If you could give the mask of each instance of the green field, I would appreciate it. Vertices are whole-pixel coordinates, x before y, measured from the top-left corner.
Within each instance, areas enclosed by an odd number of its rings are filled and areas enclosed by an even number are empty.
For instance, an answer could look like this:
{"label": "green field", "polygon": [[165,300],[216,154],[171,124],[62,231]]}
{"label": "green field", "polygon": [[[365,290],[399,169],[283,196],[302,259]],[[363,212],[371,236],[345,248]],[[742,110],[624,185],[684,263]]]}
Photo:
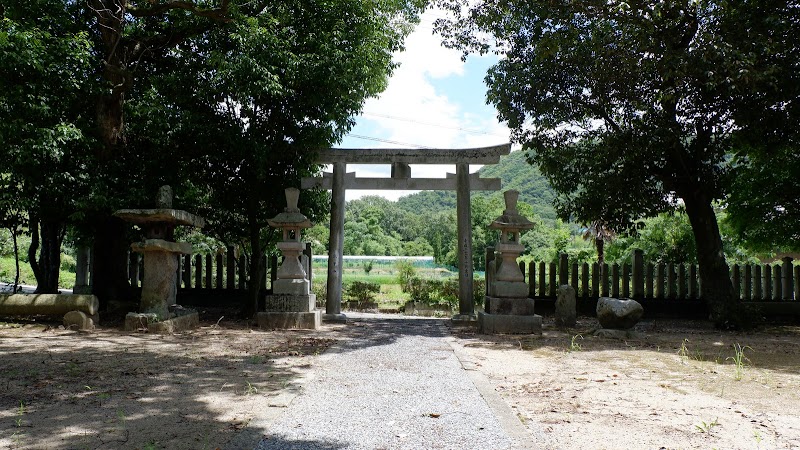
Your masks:
{"label": "green field", "polygon": [[[9,283],[13,283],[16,271],[15,266],[15,261],[13,257],[0,257],[0,282]],[[28,262],[20,261],[20,278],[19,283],[27,285],[35,285],[37,284],[32,270]],[[62,266],[59,278],[59,288],[71,289],[75,281],[75,275],[74,271],[64,270]]]}

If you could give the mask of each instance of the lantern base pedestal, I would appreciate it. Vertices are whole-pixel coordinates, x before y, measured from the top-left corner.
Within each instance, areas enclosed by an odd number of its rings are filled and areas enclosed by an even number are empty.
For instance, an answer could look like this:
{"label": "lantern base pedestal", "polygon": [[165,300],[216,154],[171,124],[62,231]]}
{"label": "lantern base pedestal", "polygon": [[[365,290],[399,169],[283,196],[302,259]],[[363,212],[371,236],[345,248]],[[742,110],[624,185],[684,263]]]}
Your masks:
{"label": "lantern base pedestal", "polygon": [[260,312],[256,315],[259,328],[270,329],[318,329],[321,325],[321,311],[314,311],[310,312]]}
{"label": "lantern base pedestal", "polygon": [[480,334],[542,334],[542,316],[538,315],[514,315],[490,314],[483,312],[478,312],[478,329]]}
{"label": "lantern base pedestal", "polygon": [[491,295],[499,297],[523,298],[528,296],[529,288],[527,284],[523,281],[503,281],[498,279],[492,283],[492,290]]}
{"label": "lantern base pedestal", "polygon": [[306,279],[276,279],[273,283],[273,293],[276,295],[288,295],[305,296],[309,295],[310,289],[310,282]]}

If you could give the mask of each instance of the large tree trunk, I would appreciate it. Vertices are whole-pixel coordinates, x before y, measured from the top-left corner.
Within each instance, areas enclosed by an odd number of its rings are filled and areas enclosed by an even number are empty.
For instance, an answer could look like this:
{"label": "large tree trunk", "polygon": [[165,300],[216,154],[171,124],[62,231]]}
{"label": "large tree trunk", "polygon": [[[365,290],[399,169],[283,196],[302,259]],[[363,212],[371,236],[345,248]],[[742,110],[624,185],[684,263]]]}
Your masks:
{"label": "large tree trunk", "polygon": [[266,268],[262,261],[263,257],[260,235],[258,230],[251,230],[250,237],[251,254],[249,271],[250,277],[247,295],[241,308],[241,312],[244,317],[253,318],[258,310],[258,304],[261,294],[261,280],[263,279]]}
{"label": "large tree trunk", "polygon": [[[58,293],[58,284],[59,278],[61,245],[63,238],[63,223],[59,221],[31,219],[31,226],[32,241],[28,251],[29,262],[37,282],[35,293],[48,294]],[[38,248],[41,242],[41,249]],[[39,254],[37,259],[37,249]]]}
{"label": "large tree trunk", "polygon": [[604,265],[604,240],[601,238],[595,237],[595,243],[598,260],[598,263],[601,267],[603,263]]}
{"label": "large tree trunk", "polygon": [[697,246],[701,294],[708,306],[711,320],[720,328],[749,328],[752,323],[734,290],[725,258],[721,237],[716,217],[711,204],[711,200],[707,198],[701,193],[695,192],[683,196],[687,214],[690,221]]}
{"label": "large tree trunk", "polygon": [[127,268],[129,243],[126,239],[126,224],[121,220],[113,217],[109,217],[104,219],[100,219],[95,232],[92,260],[92,291],[100,301],[101,310],[106,310],[110,301],[132,301],[132,294],[128,280]]}

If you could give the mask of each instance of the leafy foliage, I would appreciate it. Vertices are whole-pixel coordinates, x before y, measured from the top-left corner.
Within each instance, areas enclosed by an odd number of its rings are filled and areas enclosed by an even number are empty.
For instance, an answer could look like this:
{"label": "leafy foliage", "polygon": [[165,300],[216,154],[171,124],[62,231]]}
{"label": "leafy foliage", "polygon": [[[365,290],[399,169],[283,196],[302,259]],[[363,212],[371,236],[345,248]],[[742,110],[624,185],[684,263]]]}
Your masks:
{"label": "leafy foliage", "polygon": [[800,250],[800,185],[800,153],[795,146],[776,150],[763,155],[757,154],[747,157],[737,158],[730,175],[731,183],[730,193],[726,201],[727,223],[743,243],[763,251],[791,250],[796,251]]}
{"label": "leafy foliage", "polygon": [[361,281],[352,281],[344,285],[343,290],[346,297],[358,302],[363,303],[374,301],[376,294],[380,292],[380,285],[376,283]]}
{"label": "leafy foliage", "polygon": [[77,200],[88,193],[87,157],[93,145],[90,129],[91,96],[94,92],[91,40],[87,32],[80,27],[81,9],[77,4],[46,0],[18,2],[0,8],[0,144],[0,156],[7,164],[0,182],[3,191],[0,200],[3,226],[14,231],[25,225],[33,237],[27,256],[37,279],[37,292],[56,292],[58,287],[60,248],[66,226],[77,208]]}
{"label": "leafy foliage", "polygon": [[745,326],[747,317],[735,301],[712,204],[729,190],[727,156],[735,152],[745,155],[796,146],[800,110],[796,63],[800,55],[800,38],[797,32],[797,4],[793,1],[770,1],[732,5],[725,1],[689,1],[652,3],[531,1],[520,4],[489,0],[474,3],[463,0],[438,1],[456,17],[436,23],[447,45],[471,52],[497,51],[505,56],[487,73],[488,101],[496,106],[501,119],[508,122],[514,140],[524,145],[532,163],[538,164],[558,194],[555,207],[561,216],[587,224],[599,219],[618,232],[633,227],[636,220],[675,208],[682,199],[697,245],[703,293],[719,326]]}

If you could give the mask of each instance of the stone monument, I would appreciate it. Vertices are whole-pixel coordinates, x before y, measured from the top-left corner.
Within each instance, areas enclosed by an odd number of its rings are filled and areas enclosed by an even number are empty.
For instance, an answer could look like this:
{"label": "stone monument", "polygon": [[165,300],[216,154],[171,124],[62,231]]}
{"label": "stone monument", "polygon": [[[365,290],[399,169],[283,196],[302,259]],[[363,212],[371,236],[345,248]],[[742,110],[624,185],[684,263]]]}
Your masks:
{"label": "stone monument", "polygon": [[478,315],[479,332],[487,334],[503,333],[526,334],[541,334],[542,316],[534,314],[534,299],[528,297],[528,287],[516,260],[525,248],[519,242],[520,233],[532,228],[534,224],[518,213],[516,208],[519,192],[515,190],[504,191],[505,209],[502,215],[491,223],[489,227],[500,231],[500,239],[495,248],[500,254],[500,265],[489,288],[489,293],[485,298],[485,311]]}
{"label": "stone monument", "polygon": [[310,282],[301,262],[300,257],[306,245],[300,240],[301,230],[312,226],[311,222],[300,211],[298,207],[299,189],[288,187],[285,191],[287,206],[284,211],[268,221],[269,225],[282,230],[282,241],[276,245],[284,257],[283,262],[277,272],[277,277],[272,286],[272,294],[266,297],[266,311],[257,313],[258,327],[273,329],[297,328],[302,329],[318,329],[321,323],[321,312],[316,309],[316,296],[310,293]]}
{"label": "stone monument", "polygon": [[125,330],[133,331],[145,328],[152,332],[172,332],[195,327],[200,323],[197,312],[176,307],[178,257],[183,254],[192,254],[192,244],[175,242],[174,231],[177,226],[189,226],[201,228],[205,225],[204,219],[182,210],[172,209],[172,190],[170,186],[162,186],[158,192],[155,209],[128,209],[116,211],[113,215],[141,227],[144,233],[144,241],[131,244],[132,250],[143,254],[144,265],[140,306],[138,313],[130,313],[126,316]]}

